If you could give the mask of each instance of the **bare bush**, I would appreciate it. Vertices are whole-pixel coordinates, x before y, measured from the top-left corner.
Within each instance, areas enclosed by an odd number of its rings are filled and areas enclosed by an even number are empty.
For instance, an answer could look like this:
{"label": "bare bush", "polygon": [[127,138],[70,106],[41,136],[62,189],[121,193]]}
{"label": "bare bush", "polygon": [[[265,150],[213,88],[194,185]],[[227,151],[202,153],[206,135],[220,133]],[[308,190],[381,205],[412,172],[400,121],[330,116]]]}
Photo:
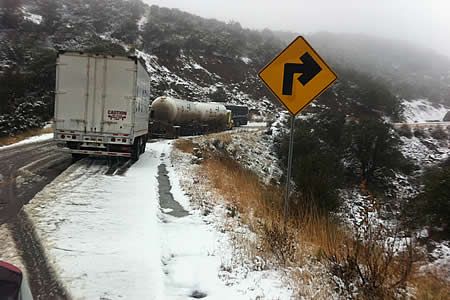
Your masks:
{"label": "bare bush", "polygon": [[279,262],[286,266],[288,264],[296,261],[297,245],[297,241],[295,232],[289,227],[284,225],[280,222],[265,222],[261,225],[263,241],[265,243],[266,247],[275,257]]}
{"label": "bare bush", "polygon": [[350,299],[397,299],[406,297],[407,285],[411,278],[413,264],[417,258],[413,245],[409,240],[400,238],[396,232],[388,232],[383,226],[379,225],[374,227],[370,226],[364,226],[356,238],[349,238],[345,243],[327,248],[326,258],[331,272],[334,276],[334,282],[339,289],[341,294]]}

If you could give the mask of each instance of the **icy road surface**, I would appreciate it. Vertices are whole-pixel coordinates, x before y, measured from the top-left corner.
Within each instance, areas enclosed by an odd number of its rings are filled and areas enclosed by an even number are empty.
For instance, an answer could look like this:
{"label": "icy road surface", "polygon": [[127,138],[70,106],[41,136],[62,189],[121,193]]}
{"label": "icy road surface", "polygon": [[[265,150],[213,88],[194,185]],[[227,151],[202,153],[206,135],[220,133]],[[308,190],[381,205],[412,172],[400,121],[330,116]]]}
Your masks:
{"label": "icy road surface", "polygon": [[[50,262],[68,291],[76,299],[188,299],[194,296],[206,296],[206,299],[249,299],[224,285],[218,277],[221,260],[219,252],[221,234],[203,221],[198,213],[189,210],[189,199],[182,193],[174,170],[170,167],[169,154],[171,150],[170,142],[160,141],[147,144],[147,152],[122,176],[109,176],[104,174],[108,168],[103,161],[85,159],[73,165],[37,195],[26,209],[34,223]],[[168,176],[171,184],[170,192],[189,214],[182,217],[176,217],[169,214],[170,209],[161,209],[159,204],[158,179],[158,167],[162,164],[167,165]]]}

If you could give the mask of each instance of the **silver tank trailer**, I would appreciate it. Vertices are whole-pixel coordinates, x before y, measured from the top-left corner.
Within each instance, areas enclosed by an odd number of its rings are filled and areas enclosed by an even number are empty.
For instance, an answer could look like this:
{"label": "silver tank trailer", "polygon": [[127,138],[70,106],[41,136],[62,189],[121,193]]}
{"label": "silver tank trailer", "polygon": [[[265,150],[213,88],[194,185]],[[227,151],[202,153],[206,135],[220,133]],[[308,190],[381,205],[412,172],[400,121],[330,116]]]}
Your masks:
{"label": "silver tank trailer", "polygon": [[155,120],[166,122],[175,125],[179,125],[188,124],[194,122],[205,124],[217,123],[226,124],[228,118],[229,112],[224,105],[216,103],[212,103],[192,102],[178,99],[166,96],[161,96],[154,100],[151,105],[152,114],[151,118]]}

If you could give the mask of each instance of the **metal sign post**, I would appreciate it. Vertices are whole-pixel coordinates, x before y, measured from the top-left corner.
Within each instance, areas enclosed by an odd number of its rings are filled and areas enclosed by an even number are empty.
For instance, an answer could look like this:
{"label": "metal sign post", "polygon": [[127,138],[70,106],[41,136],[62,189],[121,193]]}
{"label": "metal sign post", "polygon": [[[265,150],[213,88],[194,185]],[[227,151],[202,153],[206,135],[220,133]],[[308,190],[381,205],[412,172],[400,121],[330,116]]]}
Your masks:
{"label": "metal sign post", "polygon": [[293,147],[294,141],[294,131],[295,119],[295,115],[291,115],[290,139],[289,143],[288,160],[287,168],[286,189],[285,197],[284,210],[284,217],[285,221],[287,220],[287,216],[289,204],[290,189],[290,185],[292,168]]}
{"label": "metal sign post", "polygon": [[299,36],[260,71],[258,75],[263,82],[285,107],[291,113],[291,126],[288,159],[288,166],[286,182],[286,191],[284,207],[284,216],[286,223],[289,203],[290,184],[292,169],[293,146],[295,118],[298,113],[306,107],[332,84],[338,77],[325,62],[303,37]]}

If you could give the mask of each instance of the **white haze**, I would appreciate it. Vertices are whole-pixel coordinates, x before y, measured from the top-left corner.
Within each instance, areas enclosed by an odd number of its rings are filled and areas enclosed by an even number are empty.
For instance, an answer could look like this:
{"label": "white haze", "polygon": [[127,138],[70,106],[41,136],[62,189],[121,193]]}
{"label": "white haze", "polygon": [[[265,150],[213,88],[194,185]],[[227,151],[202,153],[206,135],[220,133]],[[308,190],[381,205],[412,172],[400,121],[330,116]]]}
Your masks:
{"label": "white haze", "polygon": [[450,1],[439,0],[336,0],[239,0],[143,0],[149,4],[154,4],[165,7],[176,8],[207,18],[214,18],[224,21],[237,21],[244,27],[255,29],[268,29],[291,31],[304,34],[322,31],[352,33],[361,33],[399,40],[405,40],[418,45],[432,49],[450,58]]}

